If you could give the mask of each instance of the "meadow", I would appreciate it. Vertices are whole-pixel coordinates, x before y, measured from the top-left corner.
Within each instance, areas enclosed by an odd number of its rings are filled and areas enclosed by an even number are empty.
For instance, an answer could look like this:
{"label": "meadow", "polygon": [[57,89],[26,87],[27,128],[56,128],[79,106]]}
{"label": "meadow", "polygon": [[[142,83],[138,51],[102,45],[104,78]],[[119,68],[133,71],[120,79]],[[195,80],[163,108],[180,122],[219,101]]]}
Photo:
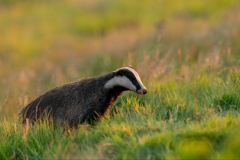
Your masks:
{"label": "meadow", "polygon": [[[236,0],[196,0],[192,1],[178,0],[165,1],[143,0],[123,0],[119,1],[103,0],[47,0],[38,1],[22,0],[0,0],[0,159],[240,159],[240,141],[238,137],[240,133],[240,37],[240,2]],[[86,128],[82,127],[70,133],[66,131],[61,127],[54,128],[46,122],[25,128],[21,128],[17,114],[20,109],[43,93],[57,86],[86,77],[98,76],[131,64],[138,73],[149,92],[144,96],[129,92],[124,93],[113,105],[104,119],[95,126]]]}

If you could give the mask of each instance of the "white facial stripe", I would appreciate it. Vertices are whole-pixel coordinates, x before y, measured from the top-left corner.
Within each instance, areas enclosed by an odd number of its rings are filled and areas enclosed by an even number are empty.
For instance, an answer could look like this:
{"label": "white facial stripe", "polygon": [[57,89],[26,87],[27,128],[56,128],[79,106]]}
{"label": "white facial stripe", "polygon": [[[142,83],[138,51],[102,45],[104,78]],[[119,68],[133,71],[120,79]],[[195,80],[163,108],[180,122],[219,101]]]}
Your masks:
{"label": "white facial stripe", "polygon": [[141,88],[141,89],[145,89],[145,87],[142,82],[137,72],[135,72],[135,76]]}
{"label": "white facial stripe", "polygon": [[124,76],[119,76],[115,77],[109,80],[104,86],[106,88],[113,88],[115,86],[121,86],[126,88],[132,91],[136,92],[136,88],[128,78]]}
{"label": "white facial stripe", "polygon": [[123,67],[119,69],[127,69],[132,72],[135,76],[141,88],[141,89],[145,89],[146,88],[143,84],[137,72],[133,69],[129,67]]}

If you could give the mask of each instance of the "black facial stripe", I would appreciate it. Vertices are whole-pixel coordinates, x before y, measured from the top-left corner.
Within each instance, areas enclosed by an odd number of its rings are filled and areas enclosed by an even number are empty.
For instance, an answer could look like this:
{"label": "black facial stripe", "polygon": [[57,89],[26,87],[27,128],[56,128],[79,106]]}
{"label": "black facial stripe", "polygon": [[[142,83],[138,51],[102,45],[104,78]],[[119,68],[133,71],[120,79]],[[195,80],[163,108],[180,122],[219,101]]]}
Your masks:
{"label": "black facial stripe", "polygon": [[136,86],[137,91],[138,90],[141,89],[141,88],[135,76],[130,70],[126,69],[122,69],[118,71],[117,70],[117,75],[120,76],[125,76],[132,82],[134,86]]}

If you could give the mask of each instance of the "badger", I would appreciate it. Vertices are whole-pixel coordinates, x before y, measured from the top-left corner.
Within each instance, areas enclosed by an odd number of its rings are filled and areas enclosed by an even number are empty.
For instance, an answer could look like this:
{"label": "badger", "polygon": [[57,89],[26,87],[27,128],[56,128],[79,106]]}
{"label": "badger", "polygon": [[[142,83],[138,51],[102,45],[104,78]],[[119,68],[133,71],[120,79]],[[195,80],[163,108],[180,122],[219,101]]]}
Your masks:
{"label": "badger", "polygon": [[53,124],[58,124],[56,123],[64,124],[72,128],[73,126],[76,127],[79,123],[81,124],[86,121],[90,124],[101,119],[117,98],[125,91],[132,91],[138,94],[146,94],[148,91],[142,82],[137,72],[130,66],[120,68],[112,72],[100,76],[82,79],[78,81],[69,83],[55,88],[45,93],[34,100],[20,110],[19,115],[20,120],[22,124],[25,124],[27,119],[34,124],[38,120],[47,118],[52,120]]}

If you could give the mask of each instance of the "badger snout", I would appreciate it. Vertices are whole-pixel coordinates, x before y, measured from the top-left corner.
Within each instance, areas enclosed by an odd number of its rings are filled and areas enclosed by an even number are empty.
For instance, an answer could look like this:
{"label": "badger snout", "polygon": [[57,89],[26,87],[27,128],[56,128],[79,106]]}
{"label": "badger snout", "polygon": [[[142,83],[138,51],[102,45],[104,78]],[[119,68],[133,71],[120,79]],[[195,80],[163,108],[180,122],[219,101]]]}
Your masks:
{"label": "badger snout", "polygon": [[146,94],[148,91],[146,88],[143,90],[143,94]]}
{"label": "badger snout", "polygon": [[145,94],[149,91],[145,88],[143,89],[137,90],[137,93],[140,94]]}

